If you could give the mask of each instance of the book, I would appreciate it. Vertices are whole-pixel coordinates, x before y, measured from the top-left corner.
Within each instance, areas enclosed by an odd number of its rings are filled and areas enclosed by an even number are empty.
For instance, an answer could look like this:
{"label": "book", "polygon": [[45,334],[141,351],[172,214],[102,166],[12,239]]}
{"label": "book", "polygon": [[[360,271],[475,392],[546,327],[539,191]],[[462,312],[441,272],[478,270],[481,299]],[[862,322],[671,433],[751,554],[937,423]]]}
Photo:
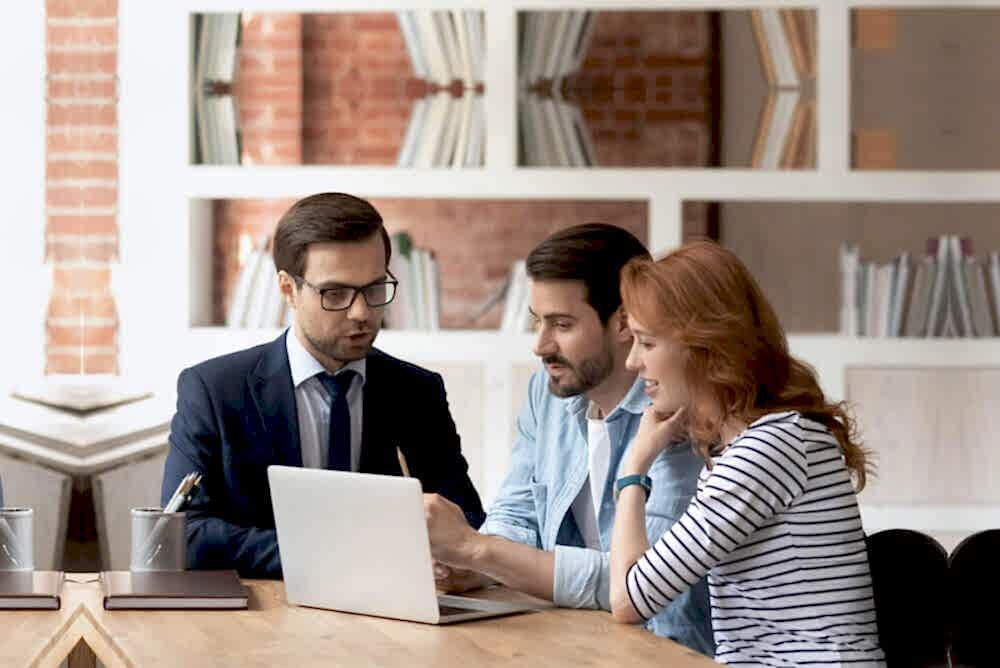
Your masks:
{"label": "book", "polygon": [[104,608],[109,610],[124,609],[247,609],[249,592],[241,582],[235,570],[204,571],[200,570],[183,571],[160,571],[150,572],[108,571],[102,572],[100,578],[104,599]]}
{"label": "book", "polygon": [[453,77],[445,50],[444,38],[440,31],[438,20],[433,16],[438,12],[425,10],[416,10],[415,15],[416,41],[422,50],[423,56],[422,60],[426,64],[431,82],[441,86],[449,86]]}
{"label": "book", "polygon": [[888,336],[889,316],[891,309],[891,292],[895,277],[895,263],[882,264],[875,267],[873,293],[871,301],[871,322],[872,326],[869,332],[869,336],[882,338]]}
{"label": "book", "polygon": [[947,237],[928,239],[927,253],[936,258],[936,269],[931,290],[927,319],[924,329],[926,337],[941,336],[948,311],[946,286],[948,282],[949,272],[949,255]]}
{"label": "book", "polygon": [[774,88],[792,88],[801,85],[792,46],[789,42],[789,37],[778,8],[751,10],[751,22],[768,83]]}
{"label": "book", "polygon": [[936,258],[927,254],[916,268],[912,284],[909,307],[903,328],[903,335],[909,337],[920,337],[927,336],[927,324],[930,302],[931,288],[935,280]]}
{"label": "book", "polygon": [[840,333],[849,336],[857,336],[860,332],[859,294],[859,283],[860,253],[857,245],[844,243],[840,247],[841,292]]}
{"label": "book", "polygon": [[993,316],[987,286],[987,277],[983,267],[976,258],[970,258],[965,265],[965,276],[969,291],[969,299],[971,303],[973,332],[976,337],[988,337],[996,335]]}
{"label": "book", "polygon": [[795,118],[796,111],[801,95],[797,89],[777,89],[769,93],[762,119],[759,126],[751,160],[753,167],[765,169],[778,169],[786,148]]}
{"label": "book", "polygon": [[241,327],[252,326],[248,321],[249,312],[256,293],[261,289],[257,279],[261,272],[261,266],[265,261],[267,254],[262,248],[266,248],[267,238],[263,237],[256,248],[248,255],[240,270],[226,319],[226,325],[230,327]]}
{"label": "book", "polygon": [[63,571],[0,571],[0,610],[58,610],[61,605],[61,593],[64,577]]}
{"label": "book", "polygon": [[994,252],[989,255],[988,261],[989,283],[993,316],[997,334],[1000,335],[1000,252]]}
{"label": "book", "polygon": [[435,331],[440,329],[440,274],[438,264],[433,253],[426,250],[423,267],[425,274],[423,284],[426,291],[427,315],[426,329]]}
{"label": "book", "polygon": [[865,336],[872,337],[877,336],[878,318],[878,311],[879,305],[876,297],[876,293],[878,281],[878,266],[874,263],[864,263],[865,270],[864,273],[864,317],[863,332]]}
{"label": "book", "polygon": [[891,337],[901,337],[903,325],[911,299],[911,262],[909,253],[904,251],[894,262],[896,267],[892,289],[892,296],[890,302],[890,310],[889,325],[887,335]]}
{"label": "book", "polygon": [[429,103],[425,97],[415,101],[413,105],[404,137],[397,159],[397,166],[402,167],[411,167],[415,165],[417,152],[424,129]]}
{"label": "book", "polygon": [[458,77],[462,80],[463,88],[467,90],[475,86],[474,64],[474,58],[471,52],[472,46],[470,30],[467,24],[467,19],[475,20],[469,14],[469,10],[452,10],[451,13],[457,47],[456,52]]}
{"label": "book", "polygon": [[417,19],[415,11],[399,11],[397,15],[401,33],[409,56],[415,77],[419,79],[428,79],[430,75],[429,69],[424,57],[423,49],[419,41]]}
{"label": "book", "polygon": [[967,337],[974,336],[974,329],[971,303],[965,268],[972,255],[970,239],[960,238],[953,235],[950,239],[952,277],[951,284],[953,290],[951,294],[953,313],[957,327],[958,336]]}
{"label": "book", "polygon": [[479,167],[483,165],[484,159],[484,151],[486,132],[486,126],[483,97],[475,94],[472,98],[472,117],[465,162],[466,167],[472,166]]}

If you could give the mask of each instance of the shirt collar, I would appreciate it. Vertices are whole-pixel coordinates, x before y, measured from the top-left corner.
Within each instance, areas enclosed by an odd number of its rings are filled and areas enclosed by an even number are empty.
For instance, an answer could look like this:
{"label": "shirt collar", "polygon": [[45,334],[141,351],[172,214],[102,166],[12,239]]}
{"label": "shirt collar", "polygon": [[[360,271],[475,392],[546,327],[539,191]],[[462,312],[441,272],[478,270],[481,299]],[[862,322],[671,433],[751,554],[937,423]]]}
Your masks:
{"label": "shirt collar", "polygon": [[[321,373],[328,372],[320,363],[302,344],[294,332],[289,328],[286,337],[286,347],[290,368],[293,386],[297,388],[303,383]],[[333,375],[350,368],[360,376],[362,388],[366,380],[366,357],[347,363]]]}
{"label": "shirt collar", "polygon": [[[605,416],[605,420],[611,420],[620,410],[636,415],[641,415],[651,400],[644,394],[644,381],[637,377],[632,386],[616,407]],[[586,410],[589,414],[590,401],[584,396],[579,395],[564,399],[566,409],[570,414],[578,415]]]}

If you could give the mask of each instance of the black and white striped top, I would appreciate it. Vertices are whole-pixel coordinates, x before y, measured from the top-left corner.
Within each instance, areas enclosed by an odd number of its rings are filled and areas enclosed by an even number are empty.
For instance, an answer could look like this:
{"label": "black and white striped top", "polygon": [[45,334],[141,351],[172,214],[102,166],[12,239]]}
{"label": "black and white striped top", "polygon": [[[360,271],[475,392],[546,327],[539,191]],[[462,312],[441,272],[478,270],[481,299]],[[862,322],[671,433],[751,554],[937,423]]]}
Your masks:
{"label": "black and white striped top", "polygon": [[837,440],[825,426],[793,412],[769,414],[754,422],[715,459],[713,468],[702,470],[696,495],[680,520],[630,568],[627,579],[628,592],[636,612],[647,620],[707,572],[718,661],[732,665],[797,666],[884,665],[884,655],[879,647],[869,565],[856,496]]}

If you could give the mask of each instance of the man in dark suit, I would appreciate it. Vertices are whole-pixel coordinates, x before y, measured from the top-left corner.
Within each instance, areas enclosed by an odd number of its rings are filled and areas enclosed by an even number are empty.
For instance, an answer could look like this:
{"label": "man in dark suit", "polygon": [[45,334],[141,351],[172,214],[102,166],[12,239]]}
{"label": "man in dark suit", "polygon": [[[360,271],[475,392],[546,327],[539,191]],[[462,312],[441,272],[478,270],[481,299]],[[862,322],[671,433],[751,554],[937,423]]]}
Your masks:
{"label": "man in dark suit", "polygon": [[384,307],[395,296],[396,282],[387,268],[391,249],[380,215],[368,202],[345,194],[327,193],[309,196],[293,205],[279,221],[272,245],[280,289],[294,311],[294,325],[276,341],[203,362],[179,374],[177,413],[173,418],[161,494],[164,505],[186,473],[199,472],[204,478],[187,507],[188,564],[190,568],[236,568],[243,577],[281,577],[281,567],[266,467],[276,464],[400,475],[396,447],[402,450],[412,475],[420,479],[425,493],[437,493],[459,504],[471,526],[478,527],[485,518],[480,500],[469,478],[441,377],[432,372],[394,358],[372,347],[382,321]]}

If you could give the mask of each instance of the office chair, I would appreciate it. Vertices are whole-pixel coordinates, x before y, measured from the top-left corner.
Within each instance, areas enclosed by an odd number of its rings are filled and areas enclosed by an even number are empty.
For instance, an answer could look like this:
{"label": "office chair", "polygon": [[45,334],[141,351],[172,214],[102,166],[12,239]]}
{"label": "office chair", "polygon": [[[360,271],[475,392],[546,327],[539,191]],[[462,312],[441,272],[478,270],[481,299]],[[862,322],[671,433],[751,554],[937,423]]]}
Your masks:
{"label": "office chair", "polygon": [[886,657],[887,668],[937,668],[948,665],[948,559],[946,550],[934,539],[917,531],[902,529],[888,529],[866,537],[872,579],[880,643]]}
{"label": "office chair", "polygon": [[974,668],[1000,665],[1000,660],[994,635],[999,629],[1000,616],[995,610],[1000,597],[1000,528],[977,533],[964,539],[953,551],[949,559],[950,603],[952,623],[952,641],[951,656],[955,666]]}

